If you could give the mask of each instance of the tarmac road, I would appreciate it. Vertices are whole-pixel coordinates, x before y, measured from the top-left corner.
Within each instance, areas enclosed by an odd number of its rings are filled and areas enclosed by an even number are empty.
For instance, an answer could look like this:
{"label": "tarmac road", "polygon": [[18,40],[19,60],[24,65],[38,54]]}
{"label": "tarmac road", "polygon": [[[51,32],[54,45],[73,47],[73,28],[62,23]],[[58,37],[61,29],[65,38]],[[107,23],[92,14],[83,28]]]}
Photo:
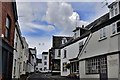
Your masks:
{"label": "tarmac road", "polygon": [[73,79],[65,77],[62,77],[58,75],[59,76],[53,76],[49,73],[35,73],[31,75],[25,80],[80,80],[78,79]]}

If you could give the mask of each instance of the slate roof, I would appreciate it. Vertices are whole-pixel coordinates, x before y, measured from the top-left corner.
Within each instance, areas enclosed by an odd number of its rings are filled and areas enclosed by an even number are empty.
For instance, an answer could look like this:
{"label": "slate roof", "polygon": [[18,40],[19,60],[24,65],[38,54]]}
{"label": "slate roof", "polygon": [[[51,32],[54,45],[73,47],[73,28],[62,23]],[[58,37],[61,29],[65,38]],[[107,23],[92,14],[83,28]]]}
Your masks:
{"label": "slate roof", "polygon": [[97,19],[93,22],[86,26],[84,27],[89,30],[83,33],[85,34],[83,34],[79,37],[75,39],[71,38],[73,39],[69,41],[65,44],[60,46],[60,48],[62,48],[76,42],[88,36],[89,34],[94,32],[108,25],[109,25],[114,22],[120,19],[120,14],[110,19],[109,18],[109,13],[106,13],[106,14]]}
{"label": "slate roof", "polygon": [[42,55],[48,54],[48,52],[43,52]]}
{"label": "slate roof", "polygon": [[65,38],[66,38],[68,42],[70,38],[71,40],[72,37],[60,36],[53,36],[53,47],[51,47],[56,49],[61,47],[60,46],[62,45],[62,39]]}

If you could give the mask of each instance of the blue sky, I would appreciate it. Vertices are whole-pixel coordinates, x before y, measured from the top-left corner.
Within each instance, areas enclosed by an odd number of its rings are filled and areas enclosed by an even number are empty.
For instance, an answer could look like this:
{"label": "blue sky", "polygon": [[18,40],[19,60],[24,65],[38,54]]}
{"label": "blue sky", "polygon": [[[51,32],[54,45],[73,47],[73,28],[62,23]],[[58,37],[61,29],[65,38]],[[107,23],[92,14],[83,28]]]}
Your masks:
{"label": "blue sky", "polygon": [[[26,39],[29,45],[29,47],[37,47],[37,54],[39,58],[41,57],[41,53],[44,51],[48,51],[51,48],[52,44],[52,36],[54,35],[69,36],[73,36],[72,30],[74,29],[76,25],[75,25],[77,21],[77,26],[81,26],[82,24],[86,25],[91,22],[93,21],[104,14],[108,12],[108,10],[107,6],[104,6],[104,3],[100,2],[21,2],[18,0],[17,5],[18,14],[19,22],[22,33],[23,36],[27,38]],[[77,15],[77,19],[76,21],[76,17]]]}

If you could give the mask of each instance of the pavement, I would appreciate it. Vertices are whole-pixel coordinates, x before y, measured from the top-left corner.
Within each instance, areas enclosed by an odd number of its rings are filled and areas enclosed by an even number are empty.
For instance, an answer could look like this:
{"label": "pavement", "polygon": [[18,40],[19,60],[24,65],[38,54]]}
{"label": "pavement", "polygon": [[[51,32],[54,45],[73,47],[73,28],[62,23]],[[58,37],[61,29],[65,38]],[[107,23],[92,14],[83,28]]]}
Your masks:
{"label": "pavement", "polygon": [[80,79],[76,79],[74,78],[75,79],[72,78],[62,77],[58,75],[56,75],[54,76],[49,73],[35,73],[33,74],[29,76],[28,76],[26,80],[78,80]]}

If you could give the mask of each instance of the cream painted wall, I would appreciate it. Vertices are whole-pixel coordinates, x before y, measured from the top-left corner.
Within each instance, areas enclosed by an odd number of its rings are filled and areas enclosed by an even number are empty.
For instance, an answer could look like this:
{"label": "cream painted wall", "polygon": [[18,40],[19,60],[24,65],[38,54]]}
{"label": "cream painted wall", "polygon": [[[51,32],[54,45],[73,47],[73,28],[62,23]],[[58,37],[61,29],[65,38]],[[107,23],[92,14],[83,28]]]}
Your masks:
{"label": "cream painted wall", "polygon": [[[27,70],[27,61],[29,56],[27,55],[29,55],[28,50],[28,44],[25,38],[23,36],[22,39],[24,47],[23,52],[22,51],[20,59],[21,63],[21,70],[19,71],[21,71],[20,75],[26,74]],[[24,63],[25,61],[25,65]]]}
{"label": "cream painted wall", "polygon": [[[17,34],[18,36],[17,44],[17,48],[18,49],[14,50],[13,61],[12,75],[12,78],[20,78],[20,62],[21,52],[23,52],[22,46],[19,35],[16,29],[15,27],[15,29],[14,42],[14,47],[15,49],[16,36]],[[16,60],[16,65],[14,65],[15,63],[15,58]],[[15,68],[15,75],[14,72],[14,66]]]}
{"label": "cream painted wall", "polygon": [[[112,26],[110,25],[109,25],[105,27],[106,29],[106,33],[107,37],[105,39],[101,40],[100,40],[99,36],[100,38],[100,30],[97,31],[92,34],[92,36],[89,41],[87,45],[83,51],[81,52],[82,54],[83,55],[79,56],[79,60],[86,58],[88,58],[101,55],[105,54],[108,54],[108,55],[107,58],[108,60],[107,61],[108,65],[107,63],[108,71],[108,78],[118,78],[119,72],[119,59],[118,55],[119,56],[118,54],[112,55],[109,54],[108,53],[116,52],[120,50],[118,48],[120,43],[119,42],[119,38],[120,34],[116,33],[118,34],[112,35],[112,28],[111,30]],[[86,61],[80,61],[80,72],[81,78],[85,78],[83,77],[89,78],[90,76],[91,75],[86,75],[83,70],[85,70],[85,66],[82,66],[86,64],[84,62]],[[117,60],[115,65],[111,66],[109,60],[113,60],[115,59]],[[98,78],[98,76],[92,75],[91,76],[91,77],[95,77]]]}
{"label": "cream painted wall", "polygon": [[[82,40],[84,44],[87,38],[85,38],[83,39],[78,41],[72,44],[61,49],[61,76],[66,76],[70,74],[70,70],[67,70],[67,72],[63,72],[62,67],[63,69],[63,63],[65,62],[70,63],[69,59],[76,58],[79,52],[79,44]],[[66,58],[62,58],[64,57],[64,52],[65,48],[67,51],[67,53],[66,56],[67,54]]]}
{"label": "cream painted wall", "polygon": [[[42,63],[43,67],[42,65],[42,71],[44,72],[49,70],[49,55],[47,54],[42,54]],[[47,56],[47,60],[44,60],[44,56]],[[47,70],[44,71],[44,67],[48,68],[47,69]],[[44,65],[44,62],[47,62],[47,65]]]}
{"label": "cream painted wall", "polygon": [[107,58],[107,62],[108,74],[108,78],[118,78],[119,74],[118,76],[119,72],[119,54],[115,54],[113,55],[108,55]]}
{"label": "cream painted wall", "polygon": [[115,52],[113,51],[118,51],[118,35],[113,36],[112,34],[111,36],[111,25],[109,25],[105,27],[106,29],[106,35],[107,35],[106,39],[100,40],[99,36],[100,38],[100,30],[97,31],[92,34],[92,36],[84,50],[81,52],[82,54],[83,55],[79,56],[79,59],[82,59],[91,57],[101,55],[108,53]]}

